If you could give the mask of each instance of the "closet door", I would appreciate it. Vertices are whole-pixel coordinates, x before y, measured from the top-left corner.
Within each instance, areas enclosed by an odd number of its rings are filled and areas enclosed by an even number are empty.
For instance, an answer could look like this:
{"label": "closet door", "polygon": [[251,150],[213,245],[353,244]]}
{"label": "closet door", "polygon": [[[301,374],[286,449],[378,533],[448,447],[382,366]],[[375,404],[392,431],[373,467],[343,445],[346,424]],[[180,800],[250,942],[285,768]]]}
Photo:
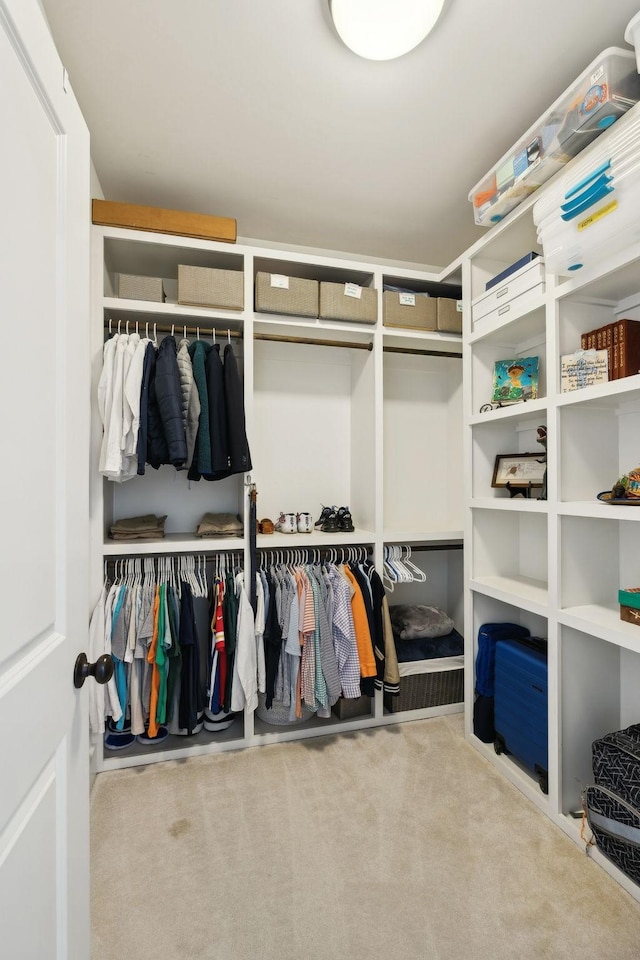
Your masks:
{"label": "closet door", "polygon": [[0,104],[2,209],[0,235],[4,362],[0,386],[2,462],[0,497],[3,509],[0,561],[0,731],[0,904],[1,955],[26,960],[86,960],[89,954],[88,857],[88,723],[87,692],[73,689],[73,662],[87,641],[89,349],[85,332],[89,330],[89,136],[36,0],[0,0]]}

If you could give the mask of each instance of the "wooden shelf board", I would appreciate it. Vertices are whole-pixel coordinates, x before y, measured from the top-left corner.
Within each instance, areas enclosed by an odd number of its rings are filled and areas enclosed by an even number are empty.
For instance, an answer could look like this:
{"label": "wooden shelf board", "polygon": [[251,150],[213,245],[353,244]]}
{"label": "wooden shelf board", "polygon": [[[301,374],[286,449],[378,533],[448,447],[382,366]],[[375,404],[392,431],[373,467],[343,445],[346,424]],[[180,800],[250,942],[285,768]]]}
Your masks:
{"label": "wooden shelf board", "polygon": [[534,499],[527,499],[520,497],[511,498],[502,496],[495,496],[497,497],[475,498],[471,500],[470,505],[472,509],[495,510],[502,510],[531,513],[537,513],[544,514],[548,513],[548,501],[541,501]]}

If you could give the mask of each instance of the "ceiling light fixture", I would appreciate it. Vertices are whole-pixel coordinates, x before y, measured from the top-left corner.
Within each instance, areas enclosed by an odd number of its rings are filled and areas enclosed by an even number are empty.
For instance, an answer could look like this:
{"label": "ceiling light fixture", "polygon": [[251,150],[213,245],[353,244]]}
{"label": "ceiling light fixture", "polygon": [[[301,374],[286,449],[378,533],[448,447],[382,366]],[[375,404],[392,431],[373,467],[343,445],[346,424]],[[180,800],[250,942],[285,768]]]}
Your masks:
{"label": "ceiling light fixture", "polygon": [[338,34],[347,47],[363,58],[374,60],[387,60],[399,57],[413,49],[422,42],[435,25],[443,8],[444,0],[329,0],[331,15]]}

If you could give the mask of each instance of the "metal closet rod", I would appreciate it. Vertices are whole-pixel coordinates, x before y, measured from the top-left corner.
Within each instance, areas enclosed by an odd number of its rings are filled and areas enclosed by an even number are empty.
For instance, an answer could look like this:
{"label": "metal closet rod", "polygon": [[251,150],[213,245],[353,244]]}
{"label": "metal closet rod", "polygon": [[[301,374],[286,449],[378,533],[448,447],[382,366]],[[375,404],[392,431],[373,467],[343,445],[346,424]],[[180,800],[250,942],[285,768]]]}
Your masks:
{"label": "metal closet rod", "polygon": [[[368,343],[311,338],[259,333],[253,333],[254,340],[326,346],[373,351],[373,342]],[[243,333],[223,327],[204,327],[180,324],[149,323],[149,327],[153,327],[158,333],[185,332],[192,336],[202,335],[206,336],[211,334],[214,328],[221,337],[226,336],[237,339],[243,339]],[[415,348],[384,346],[383,351],[389,353],[431,356],[450,358],[462,358],[462,352],[439,351]],[[138,326],[146,326],[146,322],[129,320],[130,329],[137,321]],[[105,328],[110,324],[108,318],[104,323]],[[116,322],[112,318],[111,322],[112,330]],[[120,320],[121,329],[124,321]]]}

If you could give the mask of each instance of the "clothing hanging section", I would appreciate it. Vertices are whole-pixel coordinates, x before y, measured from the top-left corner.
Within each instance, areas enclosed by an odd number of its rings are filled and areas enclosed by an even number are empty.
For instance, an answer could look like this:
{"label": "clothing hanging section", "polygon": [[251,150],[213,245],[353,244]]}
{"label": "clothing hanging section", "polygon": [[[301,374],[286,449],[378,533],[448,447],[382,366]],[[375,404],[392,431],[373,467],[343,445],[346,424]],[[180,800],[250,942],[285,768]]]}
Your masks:
{"label": "clothing hanging section", "polygon": [[145,473],[147,464],[156,469],[167,463],[187,473],[190,480],[218,480],[251,470],[251,460],[246,433],[242,383],[229,329],[226,342],[222,344],[213,337],[205,339],[196,327],[196,339],[189,341],[186,326],[180,343],[176,342],[174,325],[158,343],[158,325],[154,323],[151,337],[148,323],[143,337],[137,329],[130,333],[128,320],[123,333],[120,321],[116,332],[111,329],[103,349],[103,366],[98,386],[98,407],[103,429],[99,463],[100,474],[113,481],[122,482]]}
{"label": "clothing hanging section", "polygon": [[170,734],[190,736],[205,728],[217,732],[230,726],[239,710],[255,708],[258,680],[254,620],[244,584],[241,553],[223,553],[213,557],[190,555],[119,559],[108,563],[103,587],[90,621],[90,655],[111,654],[115,663],[114,676],[105,687],[93,683],[90,695],[90,720],[93,733],[104,733],[106,749],[124,749],[137,741],[146,745],[158,745]]}

